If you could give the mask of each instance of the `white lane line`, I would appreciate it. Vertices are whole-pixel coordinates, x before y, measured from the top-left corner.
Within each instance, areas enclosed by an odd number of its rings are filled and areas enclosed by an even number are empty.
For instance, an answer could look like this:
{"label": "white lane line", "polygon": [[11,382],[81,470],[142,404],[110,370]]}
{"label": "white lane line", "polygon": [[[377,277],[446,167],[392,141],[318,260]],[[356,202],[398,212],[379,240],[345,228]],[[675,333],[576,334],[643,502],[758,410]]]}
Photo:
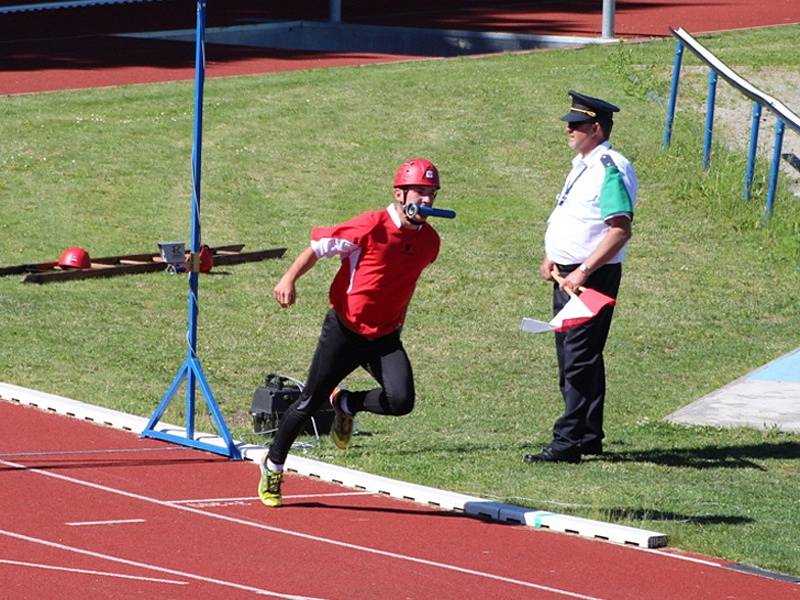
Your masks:
{"label": "white lane line", "polygon": [[78,479],[58,473],[46,471],[6,461],[0,459],[0,464],[44,476],[154,504],[211,518],[281,534],[349,549],[424,565],[483,578],[540,590],[584,600],[602,600],[595,597],[580,594],[561,589],[448,564],[349,543],[286,529],[270,526],[260,522],[252,521],[206,511],[188,506],[172,504],[168,502],[91,482]]}
{"label": "white lane line", "polygon": [[168,448],[153,447],[151,448],[131,448],[109,449],[79,450],[38,451],[13,452],[9,453],[0,453],[0,457],[29,457],[48,456],[71,455],[111,454],[124,453],[157,452],[172,451],[180,450],[184,448]]}
{"label": "white lane line", "polygon": [[82,574],[86,574],[105,577],[128,579],[140,581],[171,584],[176,585],[188,585],[189,582],[166,579],[137,576],[91,570],[34,563],[4,559],[0,559],[0,563],[5,564],[48,570],[52,570]]}
{"label": "white lane line", "polygon": [[[230,503],[246,501],[260,501],[257,496],[248,496],[246,497],[210,498],[200,499],[191,499],[171,500],[166,502],[173,504],[189,504],[212,503]],[[365,491],[359,491],[357,492],[323,493],[319,494],[305,494],[283,495],[283,499],[313,498],[332,497],[367,496],[371,496],[378,495],[373,492]]]}
{"label": "white lane line", "polygon": [[72,546],[50,541],[0,529],[0,535],[4,535],[9,537],[58,549],[77,553],[114,562],[156,571],[168,574],[239,589],[286,600],[323,600],[305,596],[290,595],[218,579],[201,576],[193,573],[175,570],[151,564],[133,561]]}
{"label": "white lane line", "polygon": [[123,520],[114,520],[96,521],[74,522],[65,522],[66,525],[75,527],[80,526],[108,525],[124,524],[137,523],[142,523],[146,522],[145,519],[127,519]]}

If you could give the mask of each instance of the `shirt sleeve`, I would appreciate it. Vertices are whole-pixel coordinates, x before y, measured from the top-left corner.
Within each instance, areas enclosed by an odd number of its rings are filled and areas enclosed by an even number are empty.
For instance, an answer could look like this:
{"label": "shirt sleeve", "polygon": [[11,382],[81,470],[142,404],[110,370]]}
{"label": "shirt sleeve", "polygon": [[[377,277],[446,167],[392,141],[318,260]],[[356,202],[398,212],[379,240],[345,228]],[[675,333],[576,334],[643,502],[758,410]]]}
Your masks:
{"label": "shirt sleeve", "polygon": [[601,160],[605,170],[604,179],[600,194],[600,206],[601,218],[605,221],[616,216],[626,216],[632,220],[633,218],[633,203],[627,188],[625,185],[622,175],[613,160],[609,155],[603,155]]}
{"label": "shirt sleeve", "polygon": [[341,224],[327,227],[317,227],[312,229],[311,236],[311,246],[318,258],[326,258],[336,256],[346,257],[359,249],[363,239],[374,225],[371,213],[364,213]]}

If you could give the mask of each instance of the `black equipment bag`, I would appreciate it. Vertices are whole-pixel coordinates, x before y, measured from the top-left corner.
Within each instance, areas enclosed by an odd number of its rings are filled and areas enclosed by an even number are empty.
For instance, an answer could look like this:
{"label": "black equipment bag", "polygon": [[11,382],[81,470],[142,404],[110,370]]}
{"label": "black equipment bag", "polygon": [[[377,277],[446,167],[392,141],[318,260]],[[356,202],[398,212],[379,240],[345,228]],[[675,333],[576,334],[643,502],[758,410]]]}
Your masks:
{"label": "black equipment bag", "polygon": [[[250,411],[253,420],[254,432],[261,434],[274,434],[278,427],[285,412],[299,397],[303,387],[302,383],[290,377],[275,373],[266,374],[264,386],[256,388]],[[334,417],[333,409],[327,405],[322,408],[309,421],[302,432],[309,435],[318,435],[330,433]]]}

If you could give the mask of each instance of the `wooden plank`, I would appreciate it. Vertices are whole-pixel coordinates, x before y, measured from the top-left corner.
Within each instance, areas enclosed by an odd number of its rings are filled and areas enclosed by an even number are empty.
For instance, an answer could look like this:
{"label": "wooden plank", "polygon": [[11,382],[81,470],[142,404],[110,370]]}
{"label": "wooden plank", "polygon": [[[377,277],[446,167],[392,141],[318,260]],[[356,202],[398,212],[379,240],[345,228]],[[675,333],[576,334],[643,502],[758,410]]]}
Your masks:
{"label": "wooden plank", "polygon": [[[118,262],[109,264],[92,261],[92,268],[66,270],[58,269],[42,272],[28,273],[20,280],[24,283],[45,283],[63,281],[77,280],[161,271],[165,270],[165,264],[158,255],[158,261],[154,259],[148,262],[119,258]],[[214,266],[232,265],[281,257],[286,253],[286,248],[278,248],[249,252],[234,252],[214,255]],[[130,256],[144,256],[142,255],[127,255]],[[244,247],[243,243],[237,247]]]}
{"label": "wooden plank", "polygon": [[214,266],[231,265],[259,261],[272,258],[281,258],[286,252],[287,248],[272,249],[232,254],[224,254],[214,256]]}
{"label": "wooden plank", "polygon": [[105,265],[106,268],[99,268],[64,270],[55,270],[43,272],[26,274],[21,278],[22,283],[46,283],[60,281],[78,280],[121,275],[152,272],[165,270],[165,263],[159,263],[152,262],[130,265]]}
{"label": "wooden plank", "polygon": [[[154,253],[148,253],[130,254],[95,258],[91,259],[93,264],[97,263],[105,265],[110,264],[118,264],[124,261],[147,262],[147,263],[154,262],[164,264],[159,252]],[[58,261],[50,261],[52,262],[30,263],[4,267],[0,267],[0,276],[14,275],[17,274],[46,272],[54,269],[58,269]],[[211,247],[212,253],[239,253],[246,244],[231,244],[221,246]]]}
{"label": "wooden plank", "polygon": [[17,265],[14,266],[0,267],[0,276],[12,275],[53,269],[58,265],[57,260],[56,262],[40,263],[33,263]]}
{"label": "wooden plank", "polygon": [[[131,254],[92,259],[92,262],[116,264],[123,260],[140,261],[153,261],[164,264],[159,252],[155,253]],[[233,244],[214,247],[210,247],[213,253],[221,251],[228,251],[239,252],[246,245],[242,244]]]}

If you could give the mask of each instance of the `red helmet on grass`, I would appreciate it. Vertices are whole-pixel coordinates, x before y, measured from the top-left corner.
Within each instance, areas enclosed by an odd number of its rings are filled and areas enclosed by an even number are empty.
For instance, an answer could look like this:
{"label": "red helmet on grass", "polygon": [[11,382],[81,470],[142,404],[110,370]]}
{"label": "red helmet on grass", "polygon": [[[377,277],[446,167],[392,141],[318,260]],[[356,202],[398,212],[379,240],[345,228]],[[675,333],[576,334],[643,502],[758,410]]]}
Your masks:
{"label": "red helmet on grass", "polygon": [[423,158],[410,158],[397,169],[394,179],[394,187],[419,186],[433,186],[437,191],[440,187],[439,174],[438,170],[432,162]]}
{"label": "red helmet on grass", "polygon": [[82,269],[91,267],[91,260],[87,251],[80,247],[76,246],[71,246],[62,252],[57,265],[62,268],[75,268]]}

